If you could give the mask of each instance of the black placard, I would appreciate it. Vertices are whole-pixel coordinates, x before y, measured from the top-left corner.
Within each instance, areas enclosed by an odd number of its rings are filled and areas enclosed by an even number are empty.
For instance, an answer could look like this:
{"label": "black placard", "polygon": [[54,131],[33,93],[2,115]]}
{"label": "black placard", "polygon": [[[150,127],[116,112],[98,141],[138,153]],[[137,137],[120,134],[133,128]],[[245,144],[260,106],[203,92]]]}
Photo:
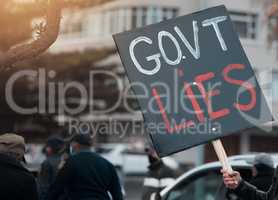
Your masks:
{"label": "black placard", "polygon": [[233,25],[225,6],[219,6],[198,12],[134,30],[114,35],[115,42],[133,88],[144,116],[146,131],[150,133],[155,147],[160,156],[165,156],[230,134],[237,133],[242,130],[256,126],[272,120],[272,115],[255,77],[254,72],[240,43],[238,36],[234,30]]}

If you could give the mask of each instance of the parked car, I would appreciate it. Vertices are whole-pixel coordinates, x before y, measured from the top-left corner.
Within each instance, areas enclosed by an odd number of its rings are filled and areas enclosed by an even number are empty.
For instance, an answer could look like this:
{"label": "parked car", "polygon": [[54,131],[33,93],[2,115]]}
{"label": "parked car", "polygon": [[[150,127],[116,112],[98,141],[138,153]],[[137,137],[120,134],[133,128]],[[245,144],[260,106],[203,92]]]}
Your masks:
{"label": "parked car", "polygon": [[[148,158],[146,154],[143,149],[134,148],[132,145],[126,144],[103,144],[94,149],[94,150],[112,163],[113,163],[116,168],[121,169],[124,174],[127,175],[145,175],[147,172],[149,163]],[[173,169],[177,169],[179,168],[179,164],[174,159],[170,157],[165,157],[167,158],[163,158],[164,163]]]}
{"label": "parked car", "polygon": [[[220,162],[212,162],[214,163],[205,164],[201,166],[195,168],[187,172],[181,176],[171,185],[167,187],[158,194],[153,194],[151,199],[172,200],[229,200],[237,200],[237,196],[231,196],[232,194],[228,195],[228,191],[223,183],[222,176],[220,172],[222,166],[221,166]],[[238,170],[241,174],[244,179],[248,181],[252,176],[252,170],[251,172],[252,165],[255,155],[246,155],[242,156],[236,156],[229,158],[230,163],[233,169]],[[272,155],[275,162],[276,166],[278,165],[278,155]]]}

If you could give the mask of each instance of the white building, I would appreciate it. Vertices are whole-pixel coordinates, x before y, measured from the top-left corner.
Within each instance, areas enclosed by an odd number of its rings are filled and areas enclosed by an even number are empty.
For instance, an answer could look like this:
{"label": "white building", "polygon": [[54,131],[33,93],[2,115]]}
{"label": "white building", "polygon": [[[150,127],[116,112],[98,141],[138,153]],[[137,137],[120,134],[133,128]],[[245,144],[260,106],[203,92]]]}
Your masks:
{"label": "white building", "polygon": [[[278,103],[278,73],[278,65],[277,48],[270,48],[267,39],[269,29],[266,22],[265,13],[265,1],[261,0],[139,0],[116,0],[97,7],[80,10],[64,10],[64,16],[62,22],[61,33],[57,41],[50,50],[52,53],[56,53],[74,51],[83,51],[87,49],[102,48],[115,48],[112,38],[112,34],[124,31],[154,23],[171,18],[197,11],[204,8],[224,4],[229,10],[235,26],[241,39],[242,44],[252,64],[269,102],[272,106],[274,116],[278,118]],[[275,141],[277,145],[278,139],[271,134],[266,137],[261,135],[261,133],[248,133],[234,139],[235,143],[231,148],[230,153],[246,153],[259,150],[254,147],[257,140],[264,141]],[[100,63],[104,68],[106,63],[113,63],[118,65],[123,73],[123,69],[118,55],[113,55]],[[278,151],[278,148],[274,148],[263,147],[262,151]],[[196,156],[196,151],[192,151],[191,155],[189,160]]]}

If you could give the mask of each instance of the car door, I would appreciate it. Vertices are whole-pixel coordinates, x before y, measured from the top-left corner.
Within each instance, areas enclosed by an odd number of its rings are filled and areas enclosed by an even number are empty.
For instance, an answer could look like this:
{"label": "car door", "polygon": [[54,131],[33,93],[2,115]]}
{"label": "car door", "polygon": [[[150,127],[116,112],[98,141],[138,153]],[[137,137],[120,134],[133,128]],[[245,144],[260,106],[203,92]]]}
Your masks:
{"label": "car door", "polygon": [[[190,177],[185,179],[179,184],[174,187],[162,200],[185,200],[183,199],[190,200],[231,200],[227,195],[227,191],[223,184],[222,175],[219,173],[220,169],[208,169],[208,170],[195,173],[195,174]],[[240,172],[245,176],[250,176],[250,169],[240,169]]]}
{"label": "car door", "polygon": [[142,175],[147,173],[148,169],[149,162],[147,157],[145,153],[143,152],[134,151],[130,150],[125,150],[123,153],[124,163],[123,167],[126,174],[133,175]]}

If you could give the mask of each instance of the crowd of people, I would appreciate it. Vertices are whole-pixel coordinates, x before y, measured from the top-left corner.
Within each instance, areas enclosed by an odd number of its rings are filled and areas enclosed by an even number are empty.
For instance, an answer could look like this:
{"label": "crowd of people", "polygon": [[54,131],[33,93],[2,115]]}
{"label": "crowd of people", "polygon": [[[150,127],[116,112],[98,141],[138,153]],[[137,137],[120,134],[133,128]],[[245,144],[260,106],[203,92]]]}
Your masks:
{"label": "crowd of people", "polygon": [[36,180],[31,172],[26,169],[24,156],[25,152],[25,142],[23,137],[15,134],[5,134],[0,136],[0,184],[1,190],[0,195],[0,199],[7,200],[91,200],[95,199],[102,200],[123,200],[122,190],[118,176],[114,167],[111,163],[95,153],[91,151],[92,140],[89,134],[85,134],[75,135],[70,141],[70,156],[65,154],[66,143],[61,138],[52,138],[48,140],[44,150],[47,159],[42,163],[41,169]]}
{"label": "crowd of people", "polygon": [[[43,149],[46,158],[41,165],[40,169],[36,177],[27,169],[24,157],[26,149],[24,137],[14,134],[9,133],[0,135],[0,184],[1,190],[0,195],[0,199],[7,200],[102,200],[122,200],[124,191],[122,187],[115,168],[111,163],[91,150],[92,140],[90,134],[80,134],[76,135],[70,139],[65,140],[59,137],[52,137],[48,139]],[[144,181],[142,199],[144,200],[151,199],[153,194],[157,193],[167,186],[169,182],[173,182],[177,172],[165,164],[150,146],[145,150],[149,160],[149,171]]]}
{"label": "crowd of people", "polygon": [[[15,134],[4,134],[0,136],[0,199],[11,200],[91,200],[95,199],[102,200],[120,200],[124,199],[121,185],[115,168],[110,162],[95,153],[91,149],[92,141],[90,135],[82,134],[74,136],[71,140],[66,142],[60,138],[50,138],[47,142],[43,150],[46,156],[46,160],[41,164],[41,168],[37,177],[27,170],[24,157],[25,151],[25,142],[23,137]],[[252,173],[252,179],[248,182],[244,180],[239,172],[235,171],[231,172],[226,170],[222,170],[224,183],[229,190],[227,195],[236,195],[239,199],[262,200],[274,200],[278,199],[278,169],[274,169],[274,163],[270,155],[265,154],[261,154],[255,157]],[[149,172],[144,181],[142,199],[146,200],[152,199],[152,195],[160,191],[168,185],[169,181],[174,181],[175,171],[166,166],[153,149],[149,148],[145,150],[150,161]]]}

